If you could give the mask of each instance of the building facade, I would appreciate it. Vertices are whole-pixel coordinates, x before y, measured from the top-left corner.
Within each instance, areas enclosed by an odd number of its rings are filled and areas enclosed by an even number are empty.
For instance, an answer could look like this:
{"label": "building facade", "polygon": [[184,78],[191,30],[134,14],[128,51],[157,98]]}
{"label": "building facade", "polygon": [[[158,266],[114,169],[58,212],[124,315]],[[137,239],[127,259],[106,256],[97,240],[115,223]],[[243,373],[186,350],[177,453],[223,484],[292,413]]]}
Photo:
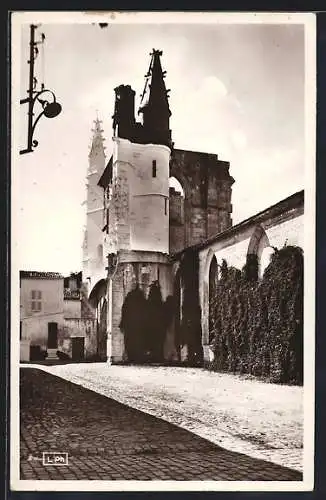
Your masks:
{"label": "building facade", "polygon": [[20,361],[38,361],[46,359],[63,359],[77,361],[81,361],[88,358],[96,358],[99,349],[95,319],[85,313],[81,273],[74,273],[65,278],[60,274],[52,272],[20,271]]}
{"label": "building facade", "polygon": [[48,347],[56,350],[58,341],[58,326],[62,324],[64,316],[63,276],[58,273],[44,272],[20,271],[20,330],[21,352],[21,361],[27,361],[39,357],[41,351],[47,351]]}
{"label": "building facade", "polygon": [[[234,181],[229,171],[230,163],[220,160],[216,154],[181,150],[175,148],[170,127],[171,112],[161,62],[161,51],[153,50],[138,115],[139,121],[135,119],[135,92],[128,84],[115,87],[115,108],[113,118],[113,154],[106,161],[100,122],[96,119],[87,176],[86,220],[83,265],[83,284],[90,314],[96,319],[97,336],[101,345],[101,358],[116,363],[135,361],[140,362],[146,358],[144,351],[136,360],[128,347],[129,335],[133,336],[133,342],[141,344],[141,331],[146,330],[154,343],[159,336],[160,324],[159,308],[156,312],[156,325],[150,327],[141,322],[140,317],[150,315],[152,292],[156,286],[158,300],[167,313],[170,303],[173,310],[171,322],[165,326],[163,346],[157,362],[196,360],[202,362],[209,359],[209,280],[212,258],[216,269],[223,258],[245,263],[247,254],[257,253],[261,274],[273,248],[282,246],[292,240],[303,246],[303,191],[239,224],[232,226],[232,186]],[[194,333],[186,341],[183,333],[185,320]],[[184,313],[186,301],[194,317],[188,321]],[[171,179],[177,180],[183,191],[177,190]],[[186,289],[193,292],[187,298]]]}

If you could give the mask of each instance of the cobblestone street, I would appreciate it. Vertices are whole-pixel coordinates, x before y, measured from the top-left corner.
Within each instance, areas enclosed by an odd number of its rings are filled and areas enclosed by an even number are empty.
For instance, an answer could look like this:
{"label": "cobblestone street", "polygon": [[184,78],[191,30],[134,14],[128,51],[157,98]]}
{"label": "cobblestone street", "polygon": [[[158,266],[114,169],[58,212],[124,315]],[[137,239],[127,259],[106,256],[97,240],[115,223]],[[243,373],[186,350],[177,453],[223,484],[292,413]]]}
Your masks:
{"label": "cobblestone street", "polygon": [[153,366],[119,366],[106,363],[77,363],[51,366],[39,365],[28,366],[38,368],[133,408],[173,424],[228,450],[271,462],[292,469],[303,471],[303,396],[301,387],[271,384],[237,375],[213,372],[197,368]]}
{"label": "cobblestone street", "polygon": [[[186,430],[122,404],[114,400],[35,368],[21,368],[20,373],[21,437],[21,479],[62,480],[68,479],[89,480],[189,480],[277,481],[302,480],[302,473],[269,462],[249,457],[243,454],[228,451]],[[42,465],[42,452],[68,452],[69,461],[67,466]]]}

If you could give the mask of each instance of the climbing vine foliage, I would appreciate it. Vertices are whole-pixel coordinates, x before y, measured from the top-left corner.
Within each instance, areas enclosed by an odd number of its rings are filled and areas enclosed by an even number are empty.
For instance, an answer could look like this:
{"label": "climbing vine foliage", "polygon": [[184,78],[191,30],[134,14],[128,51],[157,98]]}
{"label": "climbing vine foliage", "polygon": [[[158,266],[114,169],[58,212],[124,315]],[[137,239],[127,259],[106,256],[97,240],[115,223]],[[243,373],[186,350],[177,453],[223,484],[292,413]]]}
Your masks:
{"label": "climbing vine foliage", "polygon": [[264,377],[275,383],[284,383],[303,384],[303,252],[300,247],[286,246],[274,252],[261,280],[255,279],[255,274],[252,270],[252,261],[248,271],[248,262],[242,271],[228,266],[224,260],[219,275],[216,281],[216,291],[213,299],[212,316],[210,324],[213,350],[215,357],[211,367],[218,371],[240,372]]}

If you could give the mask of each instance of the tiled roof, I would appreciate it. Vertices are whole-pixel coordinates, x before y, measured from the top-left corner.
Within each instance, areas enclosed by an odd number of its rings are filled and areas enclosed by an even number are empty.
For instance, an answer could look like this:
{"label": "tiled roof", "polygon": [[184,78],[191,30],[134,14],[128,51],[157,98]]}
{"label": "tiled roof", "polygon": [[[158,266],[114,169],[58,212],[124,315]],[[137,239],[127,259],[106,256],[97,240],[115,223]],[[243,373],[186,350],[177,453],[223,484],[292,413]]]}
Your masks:
{"label": "tiled roof", "polygon": [[253,224],[259,224],[267,218],[276,217],[282,214],[300,207],[304,209],[304,189],[295,193],[273,205],[272,205],[260,212],[232,226],[224,231],[217,234],[199,243],[187,247],[170,255],[171,260],[178,258],[186,251],[198,251],[205,248],[211,244],[235,234],[236,232]]}
{"label": "tiled roof", "polygon": [[24,270],[20,271],[20,278],[31,279],[63,279],[63,275],[59,273],[55,272],[51,272],[31,271],[22,271]]}

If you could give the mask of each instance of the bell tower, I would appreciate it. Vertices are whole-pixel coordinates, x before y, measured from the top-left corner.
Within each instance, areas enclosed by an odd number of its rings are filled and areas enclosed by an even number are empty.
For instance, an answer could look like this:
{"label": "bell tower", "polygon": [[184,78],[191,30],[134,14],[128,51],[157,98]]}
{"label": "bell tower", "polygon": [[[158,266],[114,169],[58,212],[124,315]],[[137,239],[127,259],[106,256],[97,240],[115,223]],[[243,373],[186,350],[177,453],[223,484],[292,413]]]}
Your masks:
{"label": "bell tower", "polygon": [[[135,110],[134,92],[130,86],[121,85],[115,89],[115,112],[113,117],[114,143],[112,163],[112,199],[115,206],[115,212],[119,212],[117,241],[120,249],[136,251],[160,252],[166,255],[169,251],[169,167],[171,152],[171,132],[169,126],[169,121],[171,114],[164,79],[165,74],[162,70],[160,58],[163,52],[157,50],[153,50],[139,111],[142,116],[142,123],[136,121],[134,116]],[[113,213],[111,219],[116,219]]]}
{"label": "bell tower", "polygon": [[124,336],[120,328],[121,309],[127,294],[136,286],[140,287],[146,296],[151,282],[159,280],[163,299],[171,293],[170,266],[168,261],[169,243],[169,174],[172,143],[169,122],[171,115],[161,62],[162,51],[153,50],[148,72],[145,76],[145,85],[138,114],[143,118],[140,122],[135,119],[135,92],[129,85],[121,85],[115,88],[115,107],[113,119],[113,151],[109,181],[103,185],[104,176],[100,182],[106,194],[107,220],[107,232],[105,239],[108,243],[105,254],[111,253],[113,244],[117,255],[117,267],[112,282],[111,295],[108,299],[112,304],[109,335],[112,339],[111,359],[113,363],[128,360],[128,354],[125,347]]}
{"label": "bell tower", "polygon": [[142,117],[144,136],[148,141],[157,144],[162,144],[171,147],[171,132],[169,124],[171,113],[168,100],[168,95],[171,90],[166,90],[164,79],[167,73],[162,70],[161,61],[162,51],[153,49],[152,56],[149,69],[146,75],[146,81],[141,103],[140,108],[138,112]]}
{"label": "bell tower", "polygon": [[86,222],[84,230],[83,253],[83,281],[88,284],[90,289],[97,279],[97,275],[104,270],[103,259],[103,247],[102,243],[103,235],[102,231],[103,227],[103,189],[97,184],[105,168],[105,151],[103,133],[100,120],[97,117],[92,130],[93,134],[88,160],[88,165],[86,181],[86,199],[84,203],[86,207]]}

